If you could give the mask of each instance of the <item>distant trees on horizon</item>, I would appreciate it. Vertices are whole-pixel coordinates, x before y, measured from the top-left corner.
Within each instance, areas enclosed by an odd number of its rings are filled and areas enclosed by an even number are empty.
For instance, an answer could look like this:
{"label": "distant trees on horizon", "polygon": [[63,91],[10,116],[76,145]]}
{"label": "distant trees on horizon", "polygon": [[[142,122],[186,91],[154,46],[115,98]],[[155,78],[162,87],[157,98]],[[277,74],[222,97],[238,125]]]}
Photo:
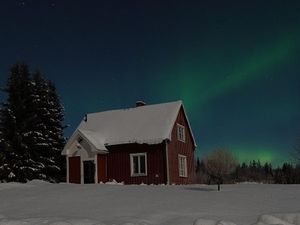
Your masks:
{"label": "distant trees on horizon", "polygon": [[300,166],[300,138],[299,138],[296,143],[296,145],[294,149],[293,157],[295,158],[297,164]]}
{"label": "distant trees on horizon", "polygon": [[[300,184],[300,164],[294,165],[291,163],[283,163],[280,167],[273,168],[271,164],[267,162],[263,164],[258,160],[252,160],[248,163],[245,162],[237,164],[236,168],[229,174],[223,177],[223,183],[228,183],[251,182],[265,183],[286,184]],[[196,167],[196,183],[215,184],[216,182],[207,170],[205,163],[205,159],[201,159],[197,158]]]}

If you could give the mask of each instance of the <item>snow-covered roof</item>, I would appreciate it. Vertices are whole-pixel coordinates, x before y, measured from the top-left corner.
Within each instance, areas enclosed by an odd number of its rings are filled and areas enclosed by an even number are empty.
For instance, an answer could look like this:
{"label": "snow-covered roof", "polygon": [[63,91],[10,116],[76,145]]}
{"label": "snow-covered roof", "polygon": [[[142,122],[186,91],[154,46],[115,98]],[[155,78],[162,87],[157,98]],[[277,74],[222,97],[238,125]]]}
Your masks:
{"label": "snow-covered roof", "polygon": [[[95,113],[87,114],[86,119],[82,120],[76,131],[82,134],[93,144],[96,149],[101,150],[107,150],[104,146],[130,143],[151,144],[155,144],[163,142],[165,140],[171,140],[171,133],[179,111],[183,101],[176,101],[167,103],[148,105],[133,108],[107,111]],[[69,141],[72,141],[72,136]],[[64,147],[67,148],[68,144]]]}

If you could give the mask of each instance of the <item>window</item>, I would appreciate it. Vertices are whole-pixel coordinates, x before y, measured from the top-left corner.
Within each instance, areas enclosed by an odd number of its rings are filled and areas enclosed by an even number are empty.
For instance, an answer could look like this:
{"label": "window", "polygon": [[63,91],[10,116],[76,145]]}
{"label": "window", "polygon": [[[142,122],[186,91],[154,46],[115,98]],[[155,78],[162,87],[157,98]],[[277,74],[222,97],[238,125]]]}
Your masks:
{"label": "window", "polygon": [[78,137],[77,142],[80,144],[83,140],[83,138],[82,137]]}
{"label": "window", "polygon": [[146,153],[139,153],[135,154],[130,154],[131,173],[131,176],[146,176],[147,174],[147,157]]}
{"label": "window", "polygon": [[177,136],[179,141],[185,142],[185,127],[183,125],[177,124]]}
{"label": "window", "polygon": [[90,145],[86,140],[81,137],[78,137],[77,142],[78,142],[77,147],[79,149],[83,148],[83,149],[87,150],[91,150],[91,146]]}
{"label": "window", "polygon": [[179,176],[182,177],[187,177],[187,160],[186,156],[182,155],[178,155],[179,171]]}

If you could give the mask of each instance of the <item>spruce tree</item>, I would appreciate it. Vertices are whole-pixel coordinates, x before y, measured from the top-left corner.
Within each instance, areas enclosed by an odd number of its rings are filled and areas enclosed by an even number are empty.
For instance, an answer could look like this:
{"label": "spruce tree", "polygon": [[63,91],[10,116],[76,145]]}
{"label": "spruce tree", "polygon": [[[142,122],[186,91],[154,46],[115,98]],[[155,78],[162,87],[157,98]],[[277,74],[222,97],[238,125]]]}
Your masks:
{"label": "spruce tree", "polygon": [[63,130],[64,128],[63,124],[64,116],[64,109],[62,105],[59,97],[57,93],[55,85],[50,81],[45,81],[44,79],[44,84],[46,92],[44,96],[44,107],[42,108],[43,116],[43,123],[45,129],[43,134],[47,141],[41,143],[41,147],[43,147],[42,156],[41,160],[45,166],[43,171],[46,175],[48,180],[53,181],[59,181],[64,174],[64,159],[61,155],[61,151],[64,147],[65,141],[63,134]]}
{"label": "spruce tree", "polygon": [[28,116],[27,101],[30,94],[30,74],[27,65],[23,64],[17,64],[12,66],[7,84],[4,90],[8,95],[6,103],[2,104],[1,113],[1,121],[0,128],[1,132],[2,158],[2,165],[0,175],[2,180],[9,181],[15,181],[24,182],[32,178],[35,171],[34,164],[36,163],[31,159],[30,148],[24,142],[24,136],[28,129],[29,124],[27,120]]}
{"label": "spruce tree", "polygon": [[0,180],[25,182],[34,179],[42,179],[54,182],[59,181],[63,173],[63,169],[64,161],[60,154],[65,142],[63,135],[63,130],[64,110],[53,83],[44,79],[40,72],[36,72],[31,76],[26,65],[19,64],[12,67],[10,75],[5,90],[8,95],[7,102],[3,104],[0,113],[1,118],[0,127],[0,166]]}
{"label": "spruce tree", "polygon": [[46,82],[42,77],[42,75],[37,71],[32,77],[31,86],[31,90],[28,101],[27,105],[29,114],[28,119],[30,124],[31,124],[30,128],[26,134],[25,141],[27,145],[31,147],[32,158],[37,162],[36,167],[35,174],[34,178],[48,180],[45,172],[45,168],[47,164],[47,160],[50,160],[47,154],[49,147],[49,140],[47,136],[47,130],[46,121],[49,116],[47,105],[47,99],[48,87],[46,86]]}

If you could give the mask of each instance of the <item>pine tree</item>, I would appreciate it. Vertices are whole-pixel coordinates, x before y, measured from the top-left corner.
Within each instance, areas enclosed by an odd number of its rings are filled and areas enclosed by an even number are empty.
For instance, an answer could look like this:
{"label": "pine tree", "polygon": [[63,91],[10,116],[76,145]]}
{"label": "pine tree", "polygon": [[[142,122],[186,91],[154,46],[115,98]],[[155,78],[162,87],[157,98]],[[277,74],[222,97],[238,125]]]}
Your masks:
{"label": "pine tree", "polygon": [[31,125],[25,135],[25,142],[30,146],[32,151],[31,154],[34,160],[38,162],[35,177],[35,179],[46,179],[46,174],[43,173],[44,165],[41,159],[42,151],[41,146],[46,140],[44,135],[46,128],[43,123],[44,120],[43,109],[45,105],[44,97],[45,95],[45,90],[44,81],[40,73],[36,72],[31,79],[31,91],[29,96],[29,100],[27,104],[29,115],[28,120]]}
{"label": "pine tree", "polygon": [[64,162],[60,154],[65,142],[63,135],[63,130],[64,110],[62,106],[53,83],[44,79],[39,71],[31,76],[26,65],[20,64],[12,67],[6,90],[8,96],[7,103],[3,104],[0,114],[1,118],[0,129],[0,159],[2,162],[0,169],[0,180],[25,182],[32,179],[42,179],[54,182],[59,181],[63,173],[62,170]]}
{"label": "pine tree", "polygon": [[45,168],[45,172],[48,176],[48,180],[58,181],[64,174],[64,165],[65,159],[61,155],[61,151],[64,147],[65,141],[63,134],[63,130],[64,128],[63,124],[64,116],[64,109],[62,105],[59,97],[57,93],[55,85],[51,81],[47,81],[46,84],[47,88],[46,101],[47,105],[46,109],[48,109],[47,115],[48,115],[45,119],[44,123],[47,128],[46,137],[48,140],[48,149],[46,152],[45,158],[49,160]]}
{"label": "pine tree", "polygon": [[297,165],[300,166],[300,138],[298,138],[296,144],[295,148],[294,149],[293,155],[295,159]]}
{"label": "pine tree", "polygon": [[271,163],[266,162],[264,165],[264,173],[265,179],[267,182],[271,182],[270,181],[273,177],[273,171]]}
{"label": "pine tree", "polygon": [[30,92],[30,76],[27,65],[23,64],[18,64],[11,67],[10,76],[4,91],[8,94],[7,103],[2,104],[1,113],[1,121],[0,128],[1,132],[2,158],[2,165],[0,175],[2,180],[24,182],[28,179],[32,179],[35,171],[33,167],[35,163],[31,158],[30,149],[24,142],[24,135],[28,129],[28,111],[26,106]]}
{"label": "pine tree", "polygon": [[60,180],[63,173],[62,169],[64,164],[61,154],[65,141],[63,135],[63,130],[64,110],[57,94],[55,86],[52,82],[45,80],[40,72],[34,72],[32,79],[32,87],[30,103],[31,113],[31,121],[32,126],[29,134],[28,135],[28,145],[30,145],[33,150],[34,155],[33,156],[35,160],[39,163],[36,178],[39,179],[44,179],[52,182],[56,182]]}

